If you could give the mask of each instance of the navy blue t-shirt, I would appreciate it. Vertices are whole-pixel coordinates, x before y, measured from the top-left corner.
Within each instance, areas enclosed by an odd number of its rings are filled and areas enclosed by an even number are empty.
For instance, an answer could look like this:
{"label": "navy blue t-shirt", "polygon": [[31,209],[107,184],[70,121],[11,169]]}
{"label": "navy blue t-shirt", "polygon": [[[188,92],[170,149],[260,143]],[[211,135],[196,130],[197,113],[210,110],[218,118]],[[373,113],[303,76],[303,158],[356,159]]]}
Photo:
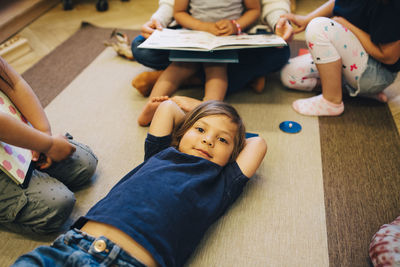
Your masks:
{"label": "navy blue t-shirt", "polygon": [[[400,0],[391,0],[386,3],[382,0],[336,0],[333,12],[334,15],[343,17],[356,26],[371,35],[371,41],[376,44],[382,44],[389,43],[400,40],[399,16],[400,12]],[[400,59],[394,65],[388,65],[382,64],[390,70],[396,72],[400,70]]]}
{"label": "navy blue t-shirt", "polygon": [[115,185],[107,195],[90,209],[86,216],[80,218],[72,227],[81,228],[88,219],[112,225],[126,233],[148,250],[161,266],[183,266],[211,224],[216,221],[239,196],[248,179],[242,172],[236,162],[230,163],[223,167],[202,158],[182,153],[170,146],[171,136],[157,137],[148,134],[145,144],[145,161],[130,172]]}

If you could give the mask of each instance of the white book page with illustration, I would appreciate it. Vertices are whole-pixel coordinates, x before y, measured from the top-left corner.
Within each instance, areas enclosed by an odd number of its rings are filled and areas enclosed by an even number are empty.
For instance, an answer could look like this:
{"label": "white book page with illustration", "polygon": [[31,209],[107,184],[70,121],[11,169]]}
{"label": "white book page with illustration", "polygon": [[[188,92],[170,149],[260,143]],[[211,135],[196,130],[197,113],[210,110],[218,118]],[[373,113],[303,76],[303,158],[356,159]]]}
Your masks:
{"label": "white book page with illustration", "polygon": [[178,30],[166,29],[154,31],[142,44],[138,46],[140,48],[182,50],[204,51],[233,49],[282,46],[288,45],[280,36],[272,34],[247,35],[247,34],[224,36],[216,36],[207,32],[182,29]]}

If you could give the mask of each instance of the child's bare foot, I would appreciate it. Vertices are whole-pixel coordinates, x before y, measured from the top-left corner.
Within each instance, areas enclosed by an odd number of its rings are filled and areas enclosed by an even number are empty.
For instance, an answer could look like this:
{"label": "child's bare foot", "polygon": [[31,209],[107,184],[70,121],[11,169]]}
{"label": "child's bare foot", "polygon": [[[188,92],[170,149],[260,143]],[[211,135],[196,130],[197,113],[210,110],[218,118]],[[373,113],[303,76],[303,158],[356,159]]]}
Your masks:
{"label": "child's bare foot", "polygon": [[374,99],[380,102],[385,103],[389,100],[388,99],[385,93],[383,92],[379,92],[381,93],[373,94],[359,95],[362,97],[373,99]]}
{"label": "child's bare foot", "polygon": [[265,76],[261,76],[256,78],[252,81],[251,80],[250,87],[257,93],[262,93],[265,87],[265,84],[266,80]]}
{"label": "child's bare foot", "polygon": [[175,96],[170,99],[175,102],[183,111],[188,112],[189,112],[203,102],[199,100],[194,98],[183,96]]}
{"label": "child's bare foot", "polygon": [[159,71],[151,71],[143,72],[138,75],[133,79],[131,83],[133,87],[135,87],[139,92],[141,94],[146,97],[149,96],[150,93],[154,85],[162,73],[163,71],[161,70]]}
{"label": "child's bare foot", "polygon": [[169,97],[167,96],[161,96],[159,97],[154,97],[148,101],[144,107],[143,108],[141,113],[138,118],[138,124],[141,126],[146,126],[150,124],[157,108],[160,104],[160,103],[169,99]]}
{"label": "child's bare foot", "polygon": [[389,100],[388,99],[385,93],[383,92],[381,92],[377,94],[374,96],[375,99],[381,102],[385,103]]}

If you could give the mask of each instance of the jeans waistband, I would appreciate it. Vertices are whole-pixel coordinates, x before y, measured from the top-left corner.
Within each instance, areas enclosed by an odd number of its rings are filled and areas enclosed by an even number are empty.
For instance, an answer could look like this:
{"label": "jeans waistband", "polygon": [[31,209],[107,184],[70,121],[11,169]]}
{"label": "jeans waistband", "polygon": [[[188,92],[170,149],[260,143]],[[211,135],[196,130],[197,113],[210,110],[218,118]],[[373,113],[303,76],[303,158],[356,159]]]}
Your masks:
{"label": "jeans waistband", "polygon": [[119,265],[118,261],[121,265],[122,261],[124,266],[141,267],[146,267],[146,266],[126,252],[121,248],[110,240],[103,236],[96,238],[85,233],[77,229],[74,229],[69,231],[63,236],[63,240],[66,245],[71,246],[77,246],[82,250],[96,258],[101,265],[102,266],[110,266]]}

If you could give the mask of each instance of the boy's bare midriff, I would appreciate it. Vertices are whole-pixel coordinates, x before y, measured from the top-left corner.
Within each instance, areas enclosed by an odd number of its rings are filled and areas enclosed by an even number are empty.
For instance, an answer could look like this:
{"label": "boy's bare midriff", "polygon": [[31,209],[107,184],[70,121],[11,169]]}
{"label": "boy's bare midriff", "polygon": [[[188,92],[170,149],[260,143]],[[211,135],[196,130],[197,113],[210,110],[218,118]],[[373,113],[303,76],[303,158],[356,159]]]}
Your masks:
{"label": "boy's bare midriff", "polygon": [[119,246],[139,261],[149,267],[157,267],[158,265],[150,253],[143,247],[128,235],[122,231],[115,227],[110,225],[93,221],[88,221],[80,230],[94,237],[98,237],[103,236],[107,238]]}

